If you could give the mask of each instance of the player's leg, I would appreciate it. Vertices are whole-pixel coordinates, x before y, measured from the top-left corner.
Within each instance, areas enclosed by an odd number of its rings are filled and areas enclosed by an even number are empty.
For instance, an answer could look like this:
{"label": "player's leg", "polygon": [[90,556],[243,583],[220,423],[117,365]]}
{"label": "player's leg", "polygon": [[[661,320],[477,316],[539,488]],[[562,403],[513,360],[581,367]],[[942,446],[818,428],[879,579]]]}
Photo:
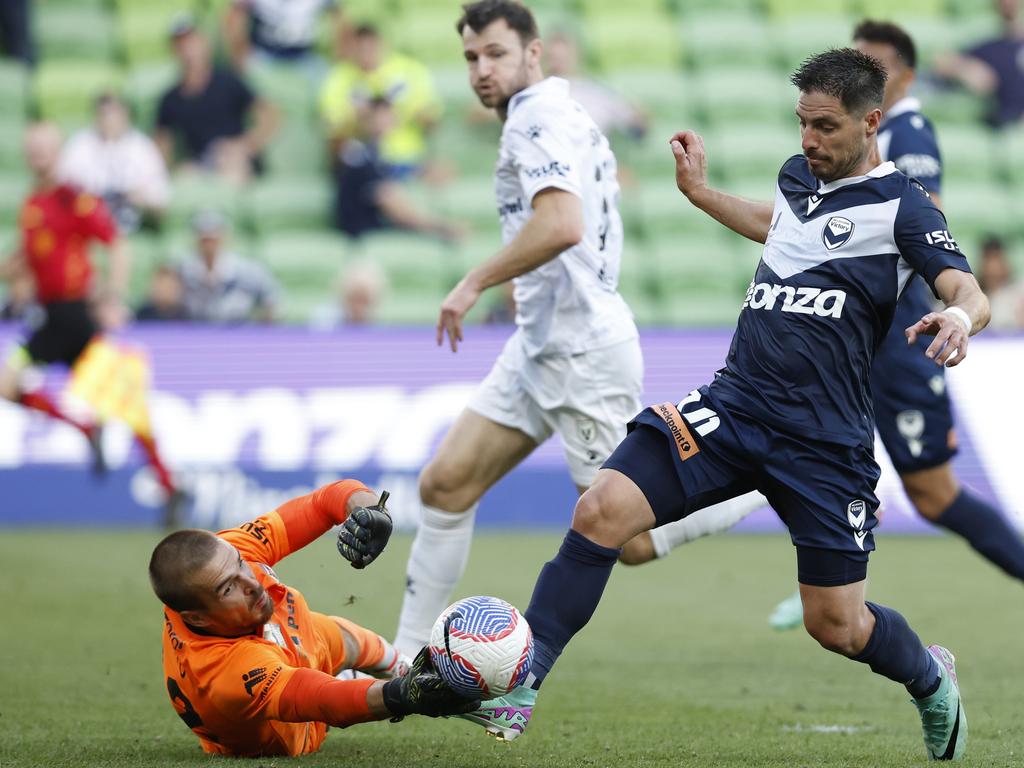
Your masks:
{"label": "player's leg", "polygon": [[720,418],[693,394],[703,411],[714,416],[715,425],[705,430],[699,443],[674,405],[662,404],[639,413],[630,432],[613,453],[576,505],[572,524],[555,557],[542,568],[525,615],[534,633],[534,663],[526,683],[503,697],[482,703],[481,708],[463,717],[481,725],[501,739],[514,739],[523,731],[531,716],[538,690],[570,639],[588,623],[600,600],[622,545],[644,530],[681,518],[692,511],[750,491],[743,460],[742,445],[731,417],[722,410]]}
{"label": "player's leg", "polygon": [[868,555],[874,548],[873,536],[878,502],[873,490],[880,473],[869,448],[806,443],[785,437],[775,437],[766,465],[765,494],[789,529],[797,550],[798,572],[805,628],[824,648],[870,666],[872,671],[904,685],[920,709],[928,751],[933,758],[962,754],[966,741],[966,719],[962,713],[951,654],[936,646],[926,648],[901,614],[891,608],[864,601]]}
{"label": "player's leg", "polygon": [[980,554],[1012,577],[1024,580],[1024,540],[1003,513],[961,486],[953,473],[950,463],[946,462],[939,466],[900,474],[904,489],[915,508],[923,517],[961,536]]}
{"label": "player's leg", "polygon": [[45,364],[53,362],[70,362],[84,345],[77,337],[69,337],[63,333],[62,324],[48,315],[46,322],[32,334],[26,344],[12,347],[0,371],[0,397],[69,424],[82,433],[88,441],[93,458],[93,471],[97,474],[105,473],[106,467],[101,445],[102,433],[97,424],[78,419],[64,411],[51,397],[41,390],[28,391],[23,385],[25,375],[34,364]]}
{"label": "player's leg", "polygon": [[428,641],[430,629],[435,619],[449,603],[452,592],[463,574],[470,551],[476,507],[484,492],[527,456],[537,446],[537,441],[523,431],[500,424],[468,408],[458,417],[420,477],[421,516],[407,565],[407,585],[394,645],[411,657]]}
{"label": "player's leg", "polygon": [[[959,759],[965,751],[967,739],[967,719],[962,707],[952,654],[944,648],[934,645],[926,648],[902,615],[893,609],[863,600],[865,581],[836,586],[823,586],[801,583],[800,592],[804,607],[804,620],[808,633],[826,649],[868,665],[873,672],[903,685],[912,697],[921,715],[926,747],[932,759]],[[821,550],[815,550],[812,559],[820,562]]]}
{"label": "player's leg", "polygon": [[697,511],[684,518],[639,534],[624,545],[619,560],[625,565],[639,565],[668,555],[674,549],[696,539],[726,531],[755,511],[767,505],[767,500],[759,492],[752,492]]}

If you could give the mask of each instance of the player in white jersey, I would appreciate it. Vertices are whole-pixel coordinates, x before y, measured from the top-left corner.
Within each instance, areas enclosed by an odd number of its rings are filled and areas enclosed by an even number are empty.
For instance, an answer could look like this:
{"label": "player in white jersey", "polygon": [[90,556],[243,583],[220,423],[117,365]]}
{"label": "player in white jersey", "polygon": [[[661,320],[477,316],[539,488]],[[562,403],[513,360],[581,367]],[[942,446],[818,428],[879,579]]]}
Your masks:
{"label": "player in white jersey", "polygon": [[465,276],[443,302],[436,334],[439,346],[447,335],[453,353],[463,339],[463,319],[485,289],[513,279],[517,328],[495,364],[420,476],[421,520],[409,558],[406,589],[395,646],[413,652],[426,643],[433,622],[447,604],[468,558],[477,503],[488,489],[556,431],[562,439],[573,482],[582,494],[625,433],[625,424],[639,408],[643,366],[637,331],[630,309],[617,291],[623,236],[615,158],[606,139],[583,108],[569,97],[567,80],[542,76],[541,41],[530,10],[512,0],[484,0],[466,5],[458,23],[471,85],[485,107],[494,108],[504,123],[496,171],[496,193],[504,246]]}

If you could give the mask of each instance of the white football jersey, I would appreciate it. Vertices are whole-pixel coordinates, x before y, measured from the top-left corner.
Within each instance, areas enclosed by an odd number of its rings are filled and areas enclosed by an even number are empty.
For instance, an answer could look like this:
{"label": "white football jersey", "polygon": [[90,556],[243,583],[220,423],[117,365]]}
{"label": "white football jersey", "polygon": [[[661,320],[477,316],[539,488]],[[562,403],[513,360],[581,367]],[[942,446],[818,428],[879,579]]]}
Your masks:
{"label": "white football jersey", "polygon": [[577,195],[583,203],[584,233],[582,241],[547,263],[515,279],[516,320],[528,355],[571,355],[627,340],[638,335],[631,311],[617,291],[624,233],[618,207],[619,190],[616,162],[608,141],[584,109],[569,96],[569,84],[565,79],[550,77],[516,94],[509,102],[508,116],[503,128],[496,170],[496,194],[504,244],[515,238],[531,214],[534,195],[553,187]]}

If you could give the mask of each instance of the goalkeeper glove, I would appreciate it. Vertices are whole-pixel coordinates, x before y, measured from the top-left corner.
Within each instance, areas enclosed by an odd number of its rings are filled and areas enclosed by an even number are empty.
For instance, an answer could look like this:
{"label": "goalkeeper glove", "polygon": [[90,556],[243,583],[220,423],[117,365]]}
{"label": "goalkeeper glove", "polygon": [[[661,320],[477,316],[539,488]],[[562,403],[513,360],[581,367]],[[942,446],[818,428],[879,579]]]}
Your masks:
{"label": "goalkeeper glove", "polygon": [[478,708],[482,702],[478,699],[469,699],[451,689],[432,667],[428,651],[425,646],[419,653],[406,674],[385,683],[382,691],[385,706],[392,714],[391,722],[398,722],[411,713],[434,717],[462,714]]}
{"label": "goalkeeper glove", "polygon": [[384,506],[390,494],[386,491],[382,491],[378,503],[374,506],[357,508],[346,518],[338,535],[337,546],[340,553],[354,568],[362,569],[375,560],[384,549],[392,532],[392,519]]}

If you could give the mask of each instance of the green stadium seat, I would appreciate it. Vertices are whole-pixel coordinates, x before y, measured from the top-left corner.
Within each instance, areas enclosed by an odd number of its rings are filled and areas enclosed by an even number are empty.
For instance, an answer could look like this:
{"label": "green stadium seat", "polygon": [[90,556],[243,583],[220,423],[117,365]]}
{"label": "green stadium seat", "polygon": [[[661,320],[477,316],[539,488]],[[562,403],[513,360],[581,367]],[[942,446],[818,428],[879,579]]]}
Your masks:
{"label": "green stadium seat", "polygon": [[[945,16],[946,0],[899,0],[898,4],[890,0],[859,0],[860,9],[865,18],[888,19],[898,21],[901,15],[920,16],[930,16],[940,18]],[[916,36],[913,26],[908,27],[908,29]]]}
{"label": "green stadium seat", "polygon": [[979,240],[984,234],[992,232],[1006,236],[1021,230],[1023,220],[1014,189],[991,181],[975,182],[962,181],[944,184],[942,197],[943,211],[949,224],[950,231],[959,242],[968,244]]}
{"label": "green stadium seat", "polygon": [[772,62],[775,52],[774,43],[766,32],[764,21],[753,14],[741,14],[727,11],[716,10],[703,14],[689,14],[681,20],[681,31],[690,66],[697,69],[725,66],[766,66]]}
{"label": "green stadium seat", "polygon": [[190,0],[170,0],[158,2],[148,2],[144,0],[118,0],[119,9],[117,27],[121,51],[126,61],[133,67],[142,64],[162,63],[171,59],[172,55],[168,33],[172,20],[180,13],[191,10],[195,4]]}
{"label": "green stadium seat", "polygon": [[27,67],[20,62],[10,59],[0,59],[0,101],[4,106],[4,112],[6,116],[27,114],[31,92],[30,87],[30,73]]}
{"label": "green stadium seat", "polygon": [[248,222],[254,231],[263,234],[279,229],[293,229],[305,227],[322,228],[329,224],[332,193],[330,180],[325,176],[273,176],[258,180],[250,186],[244,199],[244,204]]}
{"label": "green stadium seat", "polygon": [[269,64],[253,65],[247,73],[247,78],[250,85],[259,95],[277,106],[288,118],[313,123],[316,119],[317,88],[305,74],[292,67]]}
{"label": "green stadium seat", "polygon": [[23,201],[31,189],[32,181],[24,172],[21,173],[6,173],[0,174],[0,228],[16,228],[18,224],[18,217]]}
{"label": "green stadium seat", "polygon": [[834,17],[852,13],[856,11],[856,0],[816,0],[812,4],[802,0],[764,0],[765,9],[769,16],[786,19],[787,23],[793,17],[805,17],[812,15],[823,17]]}
{"label": "green stadium seat", "polygon": [[466,224],[475,229],[495,229],[498,219],[494,179],[488,176],[471,176],[460,178],[442,188],[437,193],[436,198],[444,214],[450,219]]}
{"label": "green stadium seat", "polygon": [[769,189],[785,159],[801,151],[800,136],[797,122],[795,117],[790,124],[768,123],[756,126],[745,125],[711,126],[704,138],[709,161],[720,165],[724,177],[730,181],[741,178],[763,179]]}
{"label": "green stadium seat", "polygon": [[607,73],[627,68],[637,69],[658,68],[670,70],[680,68],[683,62],[683,51],[673,18],[665,13],[656,13],[651,11],[625,12],[620,10],[587,17],[584,21],[583,41],[587,50]]}
{"label": "green stadium seat", "polygon": [[410,233],[400,232],[375,232],[361,238],[354,252],[355,257],[376,263],[386,272],[393,291],[413,293],[420,289],[425,293],[446,293],[450,286],[449,280],[456,271],[455,267],[461,263],[458,249],[441,241]]}
{"label": "green stadium seat", "polygon": [[985,106],[984,100],[962,88],[951,87],[929,93],[924,99],[923,110],[934,123],[938,126],[937,130],[941,132],[944,126],[950,124],[961,124],[980,125]]}
{"label": "green stadium seat", "polygon": [[[774,21],[768,28],[768,32],[773,38],[778,49],[779,62],[784,76],[781,78],[788,87],[788,74],[797,68],[805,58],[831,47],[844,47],[850,45],[852,32],[856,23],[860,19],[850,16],[809,14],[811,15],[791,16]],[[795,90],[790,86],[790,93],[795,104]],[[812,6],[818,9],[818,3]]]}
{"label": "green stadium seat", "polygon": [[272,179],[284,175],[298,175],[305,176],[326,175],[329,158],[329,154],[325,139],[312,123],[297,116],[289,115],[284,117],[279,130],[265,152],[268,173]]}
{"label": "green stadium seat", "polygon": [[25,127],[27,123],[25,116],[14,110],[8,112],[0,112],[0,171],[23,171],[25,165],[23,155],[23,143]]}
{"label": "green stadium seat", "polygon": [[[1008,174],[1013,162],[1013,154],[1009,147],[980,122],[944,123],[936,129],[944,173],[944,186],[963,182],[981,182],[997,179],[1000,173]],[[930,114],[929,105],[925,104],[924,112]]]}
{"label": "green stadium seat", "polygon": [[148,233],[137,233],[129,236],[126,240],[131,256],[131,272],[128,293],[129,303],[135,305],[141,302],[145,298],[152,275],[157,267],[168,260],[167,246],[162,237]]}
{"label": "green stadium seat", "polygon": [[55,4],[48,2],[33,3],[35,12],[34,27],[40,58],[45,61],[61,59],[112,61],[116,52],[116,38],[114,32],[113,18],[104,7],[92,4],[73,5]]}
{"label": "green stadium seat", "polygon": [[260,258],[276,276],[293,275],[300,276],[304,275],[321,286],[325,290],[335,279],[349,259],[349,254],[355,250],[353,243],[342,235],[332,231],[312,230],[283,231],[271,233],[262,238],[257,248]]}
{"label": "green stadium seat", "polygon": [[762,122],[778,123],[792,115],[795,102],[796,92],[785,77],[775,71],[762,68],[730,68],[722,67],[703,71],[694,75],[694,94],[701,106],[703,119],[707,122],[734,122],[754,126]]}
{"label": "green stadium seat", "polygon": [[[393,288],[383,298],[377,316],[378,323],[382,325],[397,326],[432,326],[436,324],[440,305],[446,295],[445,291],[428,289],[415,291],[397,290]],[[433,330],[424,330],[424,344],[432,344]],[[473,313],[467,320],[473,319]],[[438,350],[439,354],[445,350]]]}
{"label": "green stadium seat", "polygon": [[236,232],[245,228],[241,215],[241,194],[238,188],[213,176],[204,174],[179,176],[174,178],[170,204],[165,215],[165,226],[172,236],[176,233],[185,233],[187,241],[191,242],[190,230],[192,216],[201,209],[214,209],[220,211],[231,220],[232,227]]}
{"label": "green stadium seat", "polygon": [[[1024,189],[1024,130],[1018,127],[1005,129],[997,133],[985,130],[984,134],[989,138],[989,150],[993,167],[991,177],[1010,181],[1016,190]],[[963,152],[964,155],[971,156],[975,152]]]}
{"label": "green stadium seat", "polygon": [[658,121],[669,121],[677,125],[684,121],[692,118],[694,111],[690,99],[691,84],[690,79],[680,70],[667,70],[655,68],[629,68],[612,70],[600,80]]}
{"label": "green stadium seat", "polygon": [[403,8],[390,25],[390,42],[397,49],[430,66],[444,65],[453,67],[464,62],[462,48],[454,24],[461,12],[458,3],[452,3],[452,11],[437,8],[414,6]]}
{"label": "green stadium seat", "polygon": [[476,125],[469,124],[464,114],[447,114],[430,136],[430,143],[433,157],[453,164],[461,175],[474,176],[493,173],[496,164],[501,127],[497,121]]}
{"label": "green stadium seat", "polygon": [[33,95],[38,111],[42,117],[53,120],[64,126],[77,128],[91,121],[95,99],[102,91],[110,89],[119,90],[123,81],[122,73],[110,63],[85,60],[79,61],[59,60],[55,61],[44,61],[39,64],[34,81]]}
{"label": "green stadium seat", "polygon": [[681,0],[678,4],[678,11],[683,18],[692,15],[702,15],[715,12],[728,12],[737,16],[759,16],[763,13],[762,0]]}
{"label": "green stadium seat", "polygon": [[160,99],[167,90],[177,82],[178,71],[175,65],[169,61],[161,64],[141,65],[130,69],[124,84],[124,94],[134,110],[135,125],[144,132],[151,132],[155,124],[155,119]]}

